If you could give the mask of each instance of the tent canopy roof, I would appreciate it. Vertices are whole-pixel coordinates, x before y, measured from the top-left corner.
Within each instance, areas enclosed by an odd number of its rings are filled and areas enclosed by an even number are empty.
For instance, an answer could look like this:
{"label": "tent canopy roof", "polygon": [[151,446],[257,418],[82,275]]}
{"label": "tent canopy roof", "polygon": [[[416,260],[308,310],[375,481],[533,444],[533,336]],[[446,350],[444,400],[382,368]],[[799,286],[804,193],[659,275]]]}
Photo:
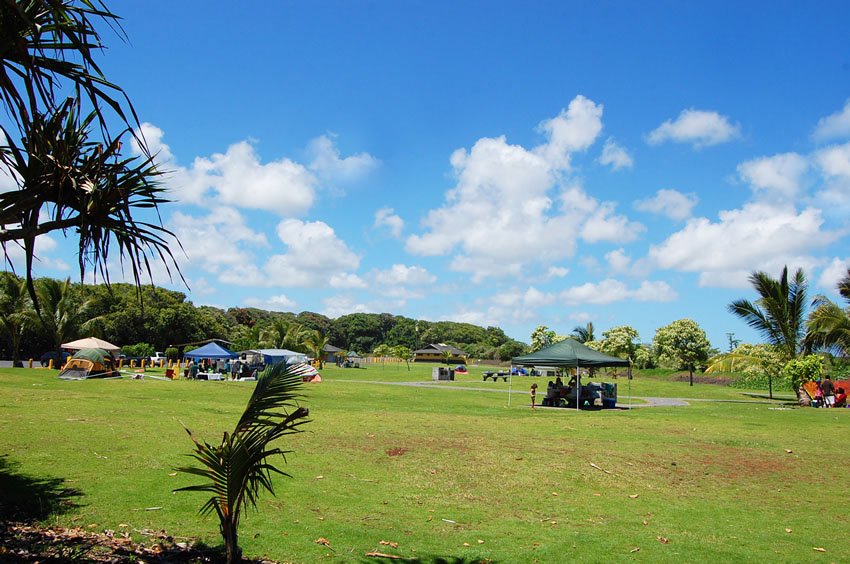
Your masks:
{"label": "tent canopy roof", "polygon": [[75,359],[84,359],[96,363],[103,364],[106,358],[111,356],[109,352],[103,349],[95,348],[90,348],[88,349],[82,349],[75,353],[72,358]]}
{"label": "tent canopy roof", "polygon": [[306,354],[285,349],[254,349],[256,350],[241,351],[247,354],[262,355],[263,357],[263,362],[267,364],[277,362],[284,361],[306,362],[308,358]]}
{"label": "tent canopy roof", "polygon": [[235,358],[239,356],[215,342],[211,342],[201,347],[184,353],[184,357],[193,358],[209,358],[214,359]]}
{"label": "tent canopy roof", "polygon": [[562,341],[530,354],[512,358],[512,364],[528,366],[539,365],[561,367],[595,367],[630,366],[629,360],[617,358],[591,349],[571,338]]}
{"label": "tent canopy roof", "polygon": [[94,337],[90,337],[62,344],[61,347],[65,349],[76,350],[89,349],[96,348],[108,351],[118,351],[119,347],[99,338]]}

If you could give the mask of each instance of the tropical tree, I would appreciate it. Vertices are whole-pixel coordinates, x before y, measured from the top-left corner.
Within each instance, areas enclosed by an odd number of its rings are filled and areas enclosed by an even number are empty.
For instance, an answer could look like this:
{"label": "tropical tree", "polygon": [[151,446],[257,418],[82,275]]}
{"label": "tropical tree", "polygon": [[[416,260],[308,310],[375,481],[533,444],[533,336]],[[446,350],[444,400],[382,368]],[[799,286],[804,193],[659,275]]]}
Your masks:
{"label": "tropical tree", "polygon": [[[92,57],[102,44],[93,23],[99,19],[119,31],[118,17],[98,1],[33,0],[0,0],[0,97],[17,130],[0,125],[0,167],[18,186],[0,195],[0,238],[5,260],[10,264],[9,244],[23,248],[27,287],[37,309],[38,301],[31,273],[37,236],[50,232],[74,230],[79,237],[79,262],[81,279],[89,265],[108,282],[107,264],[110,250],[117,247],[122,263],[129,265],[139,289],[142,271],[151,276],[151,256],[161,258],[166,266],[180,272],[169,246],[177,240],[160,224],[137,219],[139,210],[154,209],[166,202],[156,181],[158,172],[140,136],[133,136],[147,157],[143,159],[127,159],[120,156],[121,138],[133,129],[131,123],[138,125],[134,110],[121,89],[107,81]],[[110,136],[103,110],[108,106],[127,126],[116,136]],[[76,92],[76,97],[58,99],[57,92]],[[81,118],[84,103],[90,107],[85,118]],[[101,137],[92,137],[95,129]]]}
{"label": "tropical tree", "polygon": [[307,330],[303,342],[307,349],[307,352],[312,355],[315,359],[319,361],[319,369],[323,369],[325,359],[327,355],[325,348],[329,343],[329,338],[317,330]]}
{"label": "tropical tree", "polygon": [[593,322],[587,322],[586,326],[577,326],[573,329],[572,336],[579,342],[583,344],[595,340],[594,327]]}
{"label": "tropical tree", "polygon": [[300,352],[304,352],[304,338],[308,335],[301,324],[289,321],[283,318],[275,318],[267,329],[261,332],[260,338],[261,344],[267,347],[287,349]]}
{"label": "tropical tree", "polygon": [[404,345],[397,345],[394,347],[392,347],[392,355],[405,361],[407,366],[408,371],[410,371],[410,363],[414,356],[412,350],[408,347]]}
{"label": "tropical tree", "polygon": [[653,346],[660,362],[671,362],[688,369],[690,386],[693,386],[693,374],[697,363],[703,363],[708,359],[711,346],[704,331],[695,321],[688,319],[680,319],[658,329],[653,340]]}
{"label": "tropical tree", "polygon": [[[807,350],[824,349],[842,356],[850,355],[850,308],[842,308],[824,296],[820,295],[813,300],[813,309],[807,322],[807,331],[805,341]],[[847,274],[839,281],[838,286],[839,293],[850,303],[850,269]]]}
{"label": "tropical tree", "polygon": [[747,387],[758,387],[763,382],[762,378],[766,378],[769,391],[769,398],[773,399],[772,395],[773,383],[782,376],[782,371],[786,361],[782,353],[773,345],[761,343],[755,345],[746,343],[737,345],[733,351],[715,356],[709,359],[706,373],[724,372],[729,373],[736,372],[742,374]]}
{"label": "tropical tree", "polygon": [[26,282],[9,272],[1,272],[0,277],[0,326],[9,339],[11,347],[13,366],[18,367],[22,366],[20,355],[20,345],[24,330],[37,322],[26,288]]}
{"label": "tropical tree", "polygon": [[787,265],[777,280],[762,271],[753,272],[749,279],[759,296],[755,303],[744,299],[733,301],[727,308],[731,313],[741,318],[751,327],[761,334],[769,344],[776,346],[787,360],[795,358],[803,349],[805,329],[805,319],[807,303],[807,282],[803,269],[798,269],[789,281]]}
{"label": "tropical tree", "polygon": [[381,358],[382,363],[385,367],[385,358],[392,355],[392,347],[386,344],[381,344],[373,349],[373,355],[378,358]]}
{"label": "tropical tree", "polygon": [[179,272],[169,245],[174,234],[160,225],[135,219],[133,213],[145,209],[154,209],[167,201],[157,180],[160,173],[151,159],[125,158],[121,156],[121,135],[107,145],[90,138],[94,112],[81,119],[77,100],[69,99],[52,114],[35,114],[20,147],[12,143],[0,148],[7,166],[19,189],[0,193],[0,223],[11,227],[0,232],[0,240],[9,261],[7,244],[15,244],[24,249],[28,287],[32,290],[31,272],[37,237],[58,230],[74,229],[79,234],[78,251],[81,278],[89,264],[104,281],[109,281],[107,266],[110,248],[117,244],[121,258],[129,264],[137,287],[141,285],[142,270],[150,271],[149,259],[155,257],[161,259],[167,270],[171,264]]}
{"label": "tropical tree", "polygon": [[263,489],[275,495],[272,479],[272,473],[290,476],[277,468],[270,459],[279,455],[283,457],[289,452],[273,446],[273,442],[286,435],[301,432],[301,426],[308,422],[309,409],[297,405],[302,396],[299,392],[302,382],[301,369],[284,363],[277,363],[270,366],[260,374],[255,388],[243,414],[232,433],[224,433],[221,443],[217,446],[199,440],[184,426],[195,445],[195,451],[191,455],[202,467],[181,467],[176,470],[208,479],[207,483],[179,488],[174,491],[199,491],[213,494],[199,510],[204,516],[215,510],[220,522],[220,531],[224,541],[228,563],[241,561],[241,550],[238,545],[238,529],[243,509],[248,506],[256,508],[258,496]]}
{"label": "tropical tree", "polygon": [[43,278],[38,280],[36,291],[41,307],[38,312],[39,322],[57,354],[57,358],[61,358],[61,347],[62,343],[79,336],[80,331],[93,331],[97,329],[101,320],[99,317],[90,317],[89,312],[92,305],[91,301],[80,302],[75,293],[69,278],[61,282],[57,280],[48,278]]}

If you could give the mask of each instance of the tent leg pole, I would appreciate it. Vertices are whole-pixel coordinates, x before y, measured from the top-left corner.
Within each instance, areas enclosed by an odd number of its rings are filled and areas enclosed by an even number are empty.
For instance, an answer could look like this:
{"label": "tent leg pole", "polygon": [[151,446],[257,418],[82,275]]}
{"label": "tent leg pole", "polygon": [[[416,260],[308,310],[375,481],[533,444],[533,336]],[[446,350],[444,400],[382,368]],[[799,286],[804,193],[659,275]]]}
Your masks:
{"label": "tent leg pole", "polygon": [[[511,405],[512,395],[512,364],[511,367],[509,378],[509,390],[508,403],[508,407],[512,406]],[[494,378],[494,382],[496,381]]]}

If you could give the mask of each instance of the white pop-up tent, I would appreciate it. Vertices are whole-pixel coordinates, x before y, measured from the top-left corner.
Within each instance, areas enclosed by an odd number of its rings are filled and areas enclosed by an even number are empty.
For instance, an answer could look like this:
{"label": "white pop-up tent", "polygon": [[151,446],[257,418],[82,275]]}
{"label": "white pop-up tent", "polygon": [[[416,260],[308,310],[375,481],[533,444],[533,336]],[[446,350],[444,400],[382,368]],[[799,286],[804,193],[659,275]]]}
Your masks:
{"label": "white pop-up tent", "polygon": [[94,337],[89,337],[62,344],[61,348],[71,350],[96,349],[100,349],[112,352],[117,351],[121,348],[104,340]]}

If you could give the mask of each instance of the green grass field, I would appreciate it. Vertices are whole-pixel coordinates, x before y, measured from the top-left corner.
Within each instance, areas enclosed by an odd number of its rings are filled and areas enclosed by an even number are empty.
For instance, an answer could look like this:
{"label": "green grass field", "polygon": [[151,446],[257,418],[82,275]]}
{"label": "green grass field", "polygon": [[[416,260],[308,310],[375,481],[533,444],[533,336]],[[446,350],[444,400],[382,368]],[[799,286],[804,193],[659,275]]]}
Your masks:
{"label": "green grass field", "polygon": [[[259,511],[246,513],[239,538],[246,555],[290,562],[372,561],[364,555],[375,550],[423,562],[456,562],[665,561],[847,561],[850,525],[845,491],[850,410],[790,409],[779,403],[693,401],[689,407],[644,407],[632,410],[584,411],[528,408],[528,387],[533,379],[545,389],[546,378],[515,378],[509,407],[506,382],[481,382],[481,367],[459,381],[432,386],[406,386],[402,382],[430,382],[430,366],[371,365],[365,369],[325,368],[323,384],[304,385],[312,422],[284,446],[294,450],[283,469],[293,477],[275,479],[277,497],[262,496]],[[45,523],[131,531],[166,529],[170,534],[219,544],[217,519],[196,514],[204,495],[171,490],[196,482],[172,469],[190,462],[191,443],[180,422],[212,443],[233,426],[251,392],[251,383],[132,380],[66,382],[55,379],[56,371],[4,369],[0,373],[0,472],[5,500],[31,497],[44,506]],[[632,380],[632,396],[748,400],[738,389],[673,382],[662,373]],[[620,396],[627,394],[627,381],[620,379]],[[327,538],[331,548],[314,541]]]}

